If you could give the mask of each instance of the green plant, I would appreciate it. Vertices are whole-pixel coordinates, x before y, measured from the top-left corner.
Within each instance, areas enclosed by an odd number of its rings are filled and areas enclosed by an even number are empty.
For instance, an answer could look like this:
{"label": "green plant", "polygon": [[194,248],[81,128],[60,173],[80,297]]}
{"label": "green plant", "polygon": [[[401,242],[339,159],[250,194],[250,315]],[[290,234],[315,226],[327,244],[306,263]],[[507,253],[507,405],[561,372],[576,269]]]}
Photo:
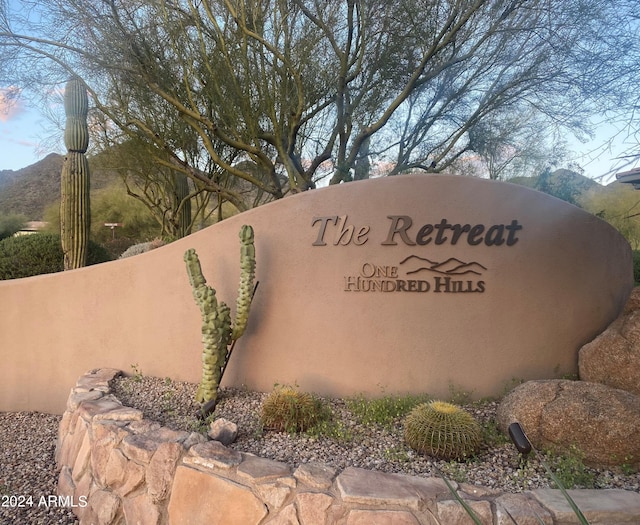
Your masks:
{"label": "green plant", "polygon": [[623,463],[619,466],[621,471],[624,475],[631,475],[637,472],[637,468],[635,467],[634,463],[636,463],[633,456],[626,456]]}
{"label": "green plant", "polygon": [[235,341],[242,336],[246,326],[254,291],[253,283],[255,276],[255,260],[254,233],[251,226],[243,225],[239,234],[241,243],[240,258],[241,274],[236,305],[236,318],[232,323],[230,309],[224,302],[218,302],[215,289],[207,285],[197,254],[193,248],[185,252],[184,258],[194,298],[200,309],[202,317],[202,336],[204,347],[202,355],[202,377],[196,396],[196,401],[210,405],[208,412],[212,412],[217,401],[219,385],[232,352]]}
{"label": "green plant", "polygon": [[385,449],[384,454],[387,461],[405,463],[410,461],[410,456],[408,452],[405,447],[399,446],[394,446]]}
{"label": "green plant", "polygon": [[134,364],[130,365],[133,375],[132,377],[135,382],[141,382],[143,378],[143,374],[138,364]]}
{"label": "green plant", "polygon": [[379,424],[385,426],[389,426],[397,419],[403,417],[418,404],[428,401],[429,397],[426,395],[411,395],[399,396],[389,395],[379,398],[369,399],[362,395],[358,395],[346,400],[347,408],[355,415],[359,422],[365,425],[372,424]]}
{"label": "green plant", "polygon": [[305,434],[312,438],[325,437],[343,443],[348,443],[352,442],[355,436],[351,427],[342,420],[334,418],[330,408],[321,403],[320,404],[319,417],[315,423],[309,428],[305,430]]}
{"label": "green plant", "polygon": [[568,488],[594,488],[595,475],[584,465],[584,455],[580,449],[574,445],[571,445],[566,453],[562,454],[549,453],[551,463],[555,476],[554,482]]}
{"label": "green plant", "polygon": [[2,213],[0,216],[0,240],[10,237],[23,228],[27,221],[26,217],[24,215],[14,214],[6,214]]}
{"label": "green plant", "polygon": [[434,401],[421,404],[414,408],[405,419],[404,432],[404,437],[407,444],[416,451],[443,459],[464,459],[476,453],[482,443],[482,431],[476,420],[468,413],[455,405],[440,401]]}
{"label": "green plant", "polygon": [[296,433],[311,429],[320,421],[326,418],[327,413],[319,399],[306,392],[302,392],[289,386],[278,386],[269,394],[263,403],[261,411],[261,421],[265,429],[280,432]]}
{"label": "green plant", "polygon": [[[60,238],[58,234],[37,233],[33,234],[7,238],[0,241],[0,280],[22,278],[43,274],[63,271],[64,267]],[[106,250],[99,244],[90,241],[87,264],[91,265],[112,260]]]}
{"label": "green plant", "polygon": [[87,121],[88,105],[87,91],[83,82],[77,77],[72,77],[65,86],[64,103],[66,122],[64,137],[67,154],[64,161],[61,177],[61,244],[64,257],[64,270],[86,266],[87,262],[90,230],[90,200],[89,165],[85,154],[88,146],[89,138]]}
{"label": "green plant", "polygon": [[449,385],[449,399],[450,403],[457,405],[462,405],[470,403],[473,395],[473,391],[466,391],[465,389],[450,382]]}

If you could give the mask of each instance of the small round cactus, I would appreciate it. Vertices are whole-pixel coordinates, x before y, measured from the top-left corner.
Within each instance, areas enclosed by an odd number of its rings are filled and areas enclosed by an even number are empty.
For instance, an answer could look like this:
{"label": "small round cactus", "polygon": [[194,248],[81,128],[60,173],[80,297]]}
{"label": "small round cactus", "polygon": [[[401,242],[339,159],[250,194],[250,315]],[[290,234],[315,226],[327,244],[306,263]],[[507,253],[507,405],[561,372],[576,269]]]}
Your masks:
{"label": "small round cactus", "polygon": [[280,432],[287,432],[291,433],[304,431],[314,426],[321,418],[321,403],[310,394],[299,391],[287,386],[281,386],[273,390],[264,401],[262,407],[261,420],[265,429]]}
{"label": "small round cactus", "polygon": [[475,454],[481,445],[482,439],[481,428],[475,419],[468,413],[456,405],[440,401],[419,404],[409,413],[405,420],[404,431],[404,437],[407,444],[413,449],[421,453],[447,460],[454,459],[459,460],[464,459]]}

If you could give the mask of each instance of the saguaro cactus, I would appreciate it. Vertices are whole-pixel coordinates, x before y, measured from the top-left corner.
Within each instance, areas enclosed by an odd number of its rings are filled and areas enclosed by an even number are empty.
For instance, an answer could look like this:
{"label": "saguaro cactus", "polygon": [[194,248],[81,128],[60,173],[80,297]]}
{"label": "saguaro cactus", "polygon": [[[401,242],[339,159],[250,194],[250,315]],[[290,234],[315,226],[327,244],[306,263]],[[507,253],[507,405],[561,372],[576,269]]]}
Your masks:
{"label": "saguaro cactus", "polygon": [[230,308],[223,302],[218,302],[215,289],[207,285],[203,274],[198,256],[194,249],[190,249],[185,252],[184,258],[194,298],[200,309],[202,317],[202,340],[204,346],[202,356],[202,377],[196,396],[196,402],[216,405],[219,384],[231,353],[234,342],[244,334],[253,295],[253,283],[255,276],[255,259],[254,234],[251,226],[243,225],[240,231],[241,249],[241,274],[236,309],[235,319],[232,323]]}
{"label": "saguaro cactus", "polygon": [[89,194],[90,188],[88,163],[85,154],[88,146],[89,138],[87,122],[88,104],[87,92],[83,82],[77,76],[68,81],[65,87],[64,103],[66,118],[66,123],[64,137],[66,146],[68,151],[64,161],[61,177],[61,241],[64,258],[64,270],[82,267],[86,265],[90,226],[90,207]]}

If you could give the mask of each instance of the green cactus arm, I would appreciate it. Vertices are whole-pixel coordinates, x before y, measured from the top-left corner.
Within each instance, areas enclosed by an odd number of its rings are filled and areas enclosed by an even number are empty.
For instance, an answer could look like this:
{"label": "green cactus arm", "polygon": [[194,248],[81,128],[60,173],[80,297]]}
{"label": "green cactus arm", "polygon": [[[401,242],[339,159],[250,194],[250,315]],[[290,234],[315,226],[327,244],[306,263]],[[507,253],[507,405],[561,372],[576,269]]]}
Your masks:
{"label": "green cactus arm", "polygon": [[241,257],[240,263],[241,269],[241,273],[236,304],[236,315],[233,328],[232,339],[235,340],[242,336],[246,328],[251,302],[252,302],[256,263],[255,257],[254,234],[253,228],[247,225],[243,225],[240,231],[239,235],[241,243],[240,253]]}

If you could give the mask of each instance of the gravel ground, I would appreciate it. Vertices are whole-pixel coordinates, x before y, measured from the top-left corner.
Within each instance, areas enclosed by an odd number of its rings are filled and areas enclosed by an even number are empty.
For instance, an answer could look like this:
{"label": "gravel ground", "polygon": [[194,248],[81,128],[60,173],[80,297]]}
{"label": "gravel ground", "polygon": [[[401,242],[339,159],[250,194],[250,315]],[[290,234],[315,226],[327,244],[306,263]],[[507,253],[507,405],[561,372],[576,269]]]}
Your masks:
{"label": "gravel ground", "polygon": [[[497,402],[462,405],[476,417],[484,429],[486,445],[476,457],[465,462],[439,461],[417,454],[405,445],[402,436],[402,417],[397,418],[389,425],[362,422],[348,407],[364,403],[352,400],[324,400],[333,416],[323,430],[295,435],[265,431],[260,424],[260,408],[266,394],[234,389],[224,389],[214,416],[226,418],[238,424],[239,436],[231,448],[288,463],[293,468],[304,462],[319,461],[340,469],[350,466],[421,476],[435,476],[439,470],[450,479],[511,492],[551,486],[543,466],[535,457],[523,461],[512,444],[497,431],[494,421]],[[74,525],[78,523],[70,509],[57,507],[48,500],[56,494],[57,475],[54,459],[55,445],[60,416],[29,412],[0,413],[0,524]],[[199,406],[193,401],[197,385],[165,379],[135,375],[116,379],[112,384],[116,396],[126,405],[142,409],[146,416],[174,429],[207,431],[196,416]],[[556,469],[557,473],[575,481],[577,487],[604,488],[620,488],[640,492],[640,473],[586,468],[579,460],[542,455],[544,459]]]}
{"label": "gravel ground", "polygon": [[[267,394],[235,389],[223,389],[215,414],[238,424],[239,436],[231,448],[287,463],[293,468],[304,462],[317,461],[342,469],[348,466],[420,476],[436,476],[438,470],[451,479],[509,492],[515,492],[552,486],[543,465],[533,457],[523,460],[511,442],[495,426],[496,402],[465,404],[464,408],[474,415],[484,429],[486,444],[477,456],[465,462],[439,461],[416,453],[404,444],[402,417],[397,417],[390,426],[372,423],[365,424],[348,408],[353,404],[363,406],[358,401],[324,399],[333,416],[322,432],[314,432],[292,435],[287,433],[265,431],[260,422],[261,405]],[[141,409],[148,418],[156,420],[173,429],[196,430],[203,426],[196,416],[199,406],[193,401],[197,386],[193,384],[143,376],[118,377],[112,384],[115,395],[126,405]],[[585,468],[580,459],[555,457],[542,454],[543,459],[554,467],[566,480],[573,480],[575,488],[620,488],[640,492],[640,473]]]}
{"label": "gravel ground", "polygon": [[55,468],[54,453],[60,416],[30,412],[0,413],[0,525],[73,525],[78,523],[70,509],[57,506],[56,488],[58,476]]}

